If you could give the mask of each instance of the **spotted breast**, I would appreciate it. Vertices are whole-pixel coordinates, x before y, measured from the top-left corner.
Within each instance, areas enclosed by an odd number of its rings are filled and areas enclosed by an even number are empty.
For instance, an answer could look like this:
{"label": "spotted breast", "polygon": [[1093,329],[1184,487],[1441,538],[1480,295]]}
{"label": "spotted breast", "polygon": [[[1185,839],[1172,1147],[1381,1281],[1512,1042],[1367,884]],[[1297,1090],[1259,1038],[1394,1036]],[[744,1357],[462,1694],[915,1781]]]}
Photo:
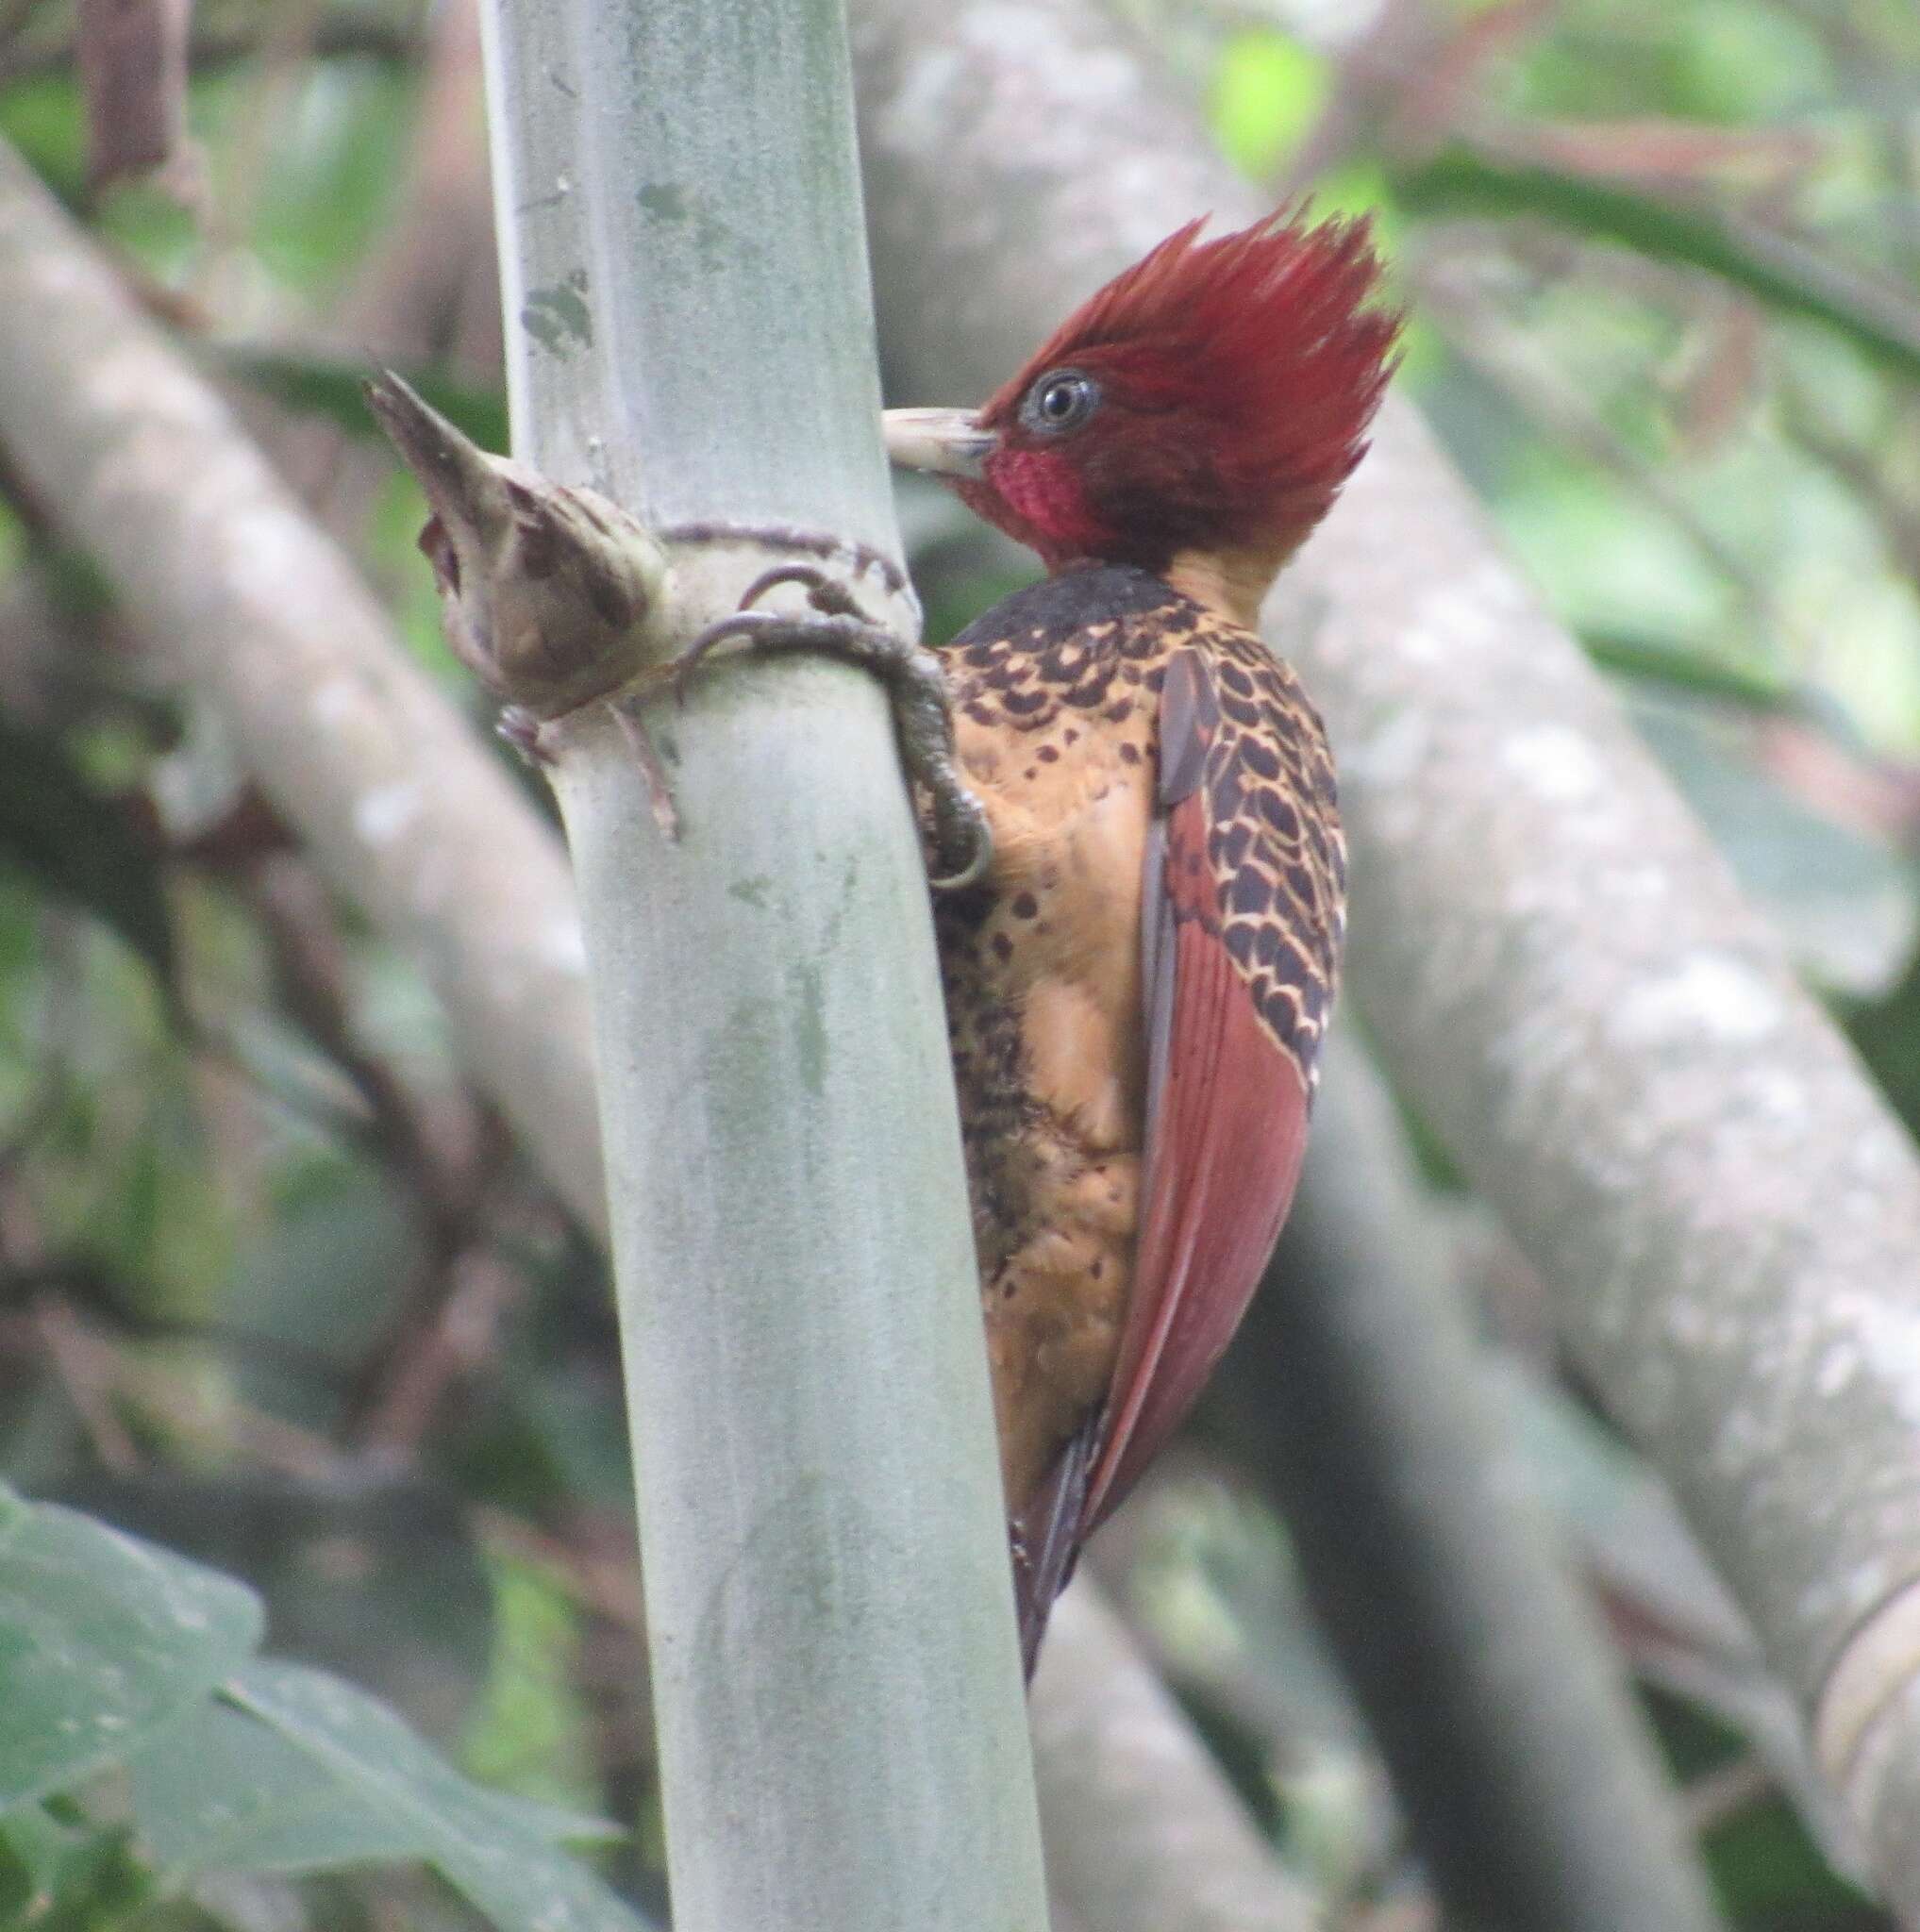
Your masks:
{"label": "spotted breast", "polygon": [[[1170,1144],[1169,1123],[1211,1120],[1237,1134],[1298,1139],[1337,970],[1345,877],[1326,734],[1290,670],[1226,614],[1140,568],[1093,565],[1061,573],[1006,601],[944,648],[963,773],[989,814],[995,858],[979,887],[941,900],[936,914],[1016,1568],[1033,1565],[1054,1522],[1071,1527],[1071,1547],[1122,1494],[1212,1364],[1182,1366],[1179,1336],[1143,1339],[1157,1282],[1140,1282],[1141,1237],[1156,1197],[1160,1220],[1184,1221],[1238,1156]],[[1248,1036],[1278,1071],[1253,1114],[1213,1105],[1240,1076],[1213,1060],[1226,1034],[1183,1028],[1178,962],[1199,948],[1220,958]],[[1256,1275],[1286,1205],[1260,1205]],[[1243,1305],[1253,1281],[1224,1286]],[[1245,1210],[1214,1197],[1213,1215]],[[1033,1591],[1050,1603],[1058,1574]],[[1176,1398],[1141,1401],[1156,1385]]]}

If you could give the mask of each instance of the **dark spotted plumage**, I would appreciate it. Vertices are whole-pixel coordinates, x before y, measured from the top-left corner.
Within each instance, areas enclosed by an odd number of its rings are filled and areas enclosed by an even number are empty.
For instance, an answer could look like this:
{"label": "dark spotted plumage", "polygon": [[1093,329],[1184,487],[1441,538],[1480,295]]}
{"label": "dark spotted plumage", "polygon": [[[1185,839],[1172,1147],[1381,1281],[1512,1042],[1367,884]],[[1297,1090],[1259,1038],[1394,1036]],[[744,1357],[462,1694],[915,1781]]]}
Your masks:
{"label": "dark spotted plumage", "polygon": [[[1090,565],[1020,591],[959,636],[942,654],[954,689],[960,766],[994,830],[995,863],[980,886],[940,901],[936,914],[1010,1513],[1016,1525],[1055,1507],[1062,1470],[1089,1476],[1132,1306],[1138,1247],[1149,1196],[1157,1041],[1153,936],[1191,924],[1230,960],[1257,1025],[1296,1076],[1301,1119],[1337,974],[1345,875],[1331,763],[1321,722],[1292,672],[1243,627],[1141,569]],[[1170,774],[1201,812],[1204,837],[1168,845]],[[1194,875],[1155,886],[1145,858]],[[1181,743],[1162,741],[1172,711]],[[1119,1501],[1116,1479],[1099,1507]]]}
{"label": "dark spotted plumage", "polygon": [[1185,226],[1088,299],[977,411],[908,410],[888,418],[895,458],[943,475],[980,515],[1038,553],[1052,575],[978,621],[946,651],[960,766],[993,831],[993,862],[978,888],[940,907],[938,926],[962,1114],[1024,1645],[1030,1668],[1047,1613],[1081,1546],[1186,1412],[1230,1337],[1271,1254],[1299,1175],[1314,1069],[1337,977],[1345,877],[1331,765],[1321,724],[1294,677],[1252,634],[1261,598],[1357,464],[1390,368],[1398,317],[1375,304],[1381,279],[1365,225],[1288,212],[1212,241]]}
{"label": "dark spotted plumage", "polygon": [[[1158,697],[1170,657],[1180,648],[1194,648],[1210,671],[1218,716],[1202,779],[1210,798],[1209,858],[1225,895],[1217,929],[1248,985],[1266,1027],[1311,1082],[1335,986],[1344,924],[1345,851],[1338,816],[1335,774],[1323,723],[1292,669],[1254,635],[1142,569],[1093,566],[1043,580],[1010,598],[959,635],[942,653],[959,713],[982,729],[1045,734],[1068,712],[1087,713],[1086,724],[1063,727],[1064,749],[1070,750],[1080,731],[1127,724],[1143,696]],[[982,918],[988,901],[985,888],[945,902],[938,917],[943,940]],[[1158,756],[1158,733],[1144,724],[1119,741],[1118,756],[1127,764]],[[1057,763],[1063,748],[1042,742],[1036,760]]]}
{"label": "dark spotted plumage", "polygon": [[1220,718],[1201,782],[1208,799],[1208,857],[1222,895],[1215,929],[1247,985],[1265,1028],[1300,1067],[1311,1087],[1317,1076],[1317,1058],[1337,981],[1339,953],[1344,931],[1345,850],[1337,810],[1334,770],[1321,720],[1290,668],[1238,625],[1217,621],[1194,640],[1211,675]]}

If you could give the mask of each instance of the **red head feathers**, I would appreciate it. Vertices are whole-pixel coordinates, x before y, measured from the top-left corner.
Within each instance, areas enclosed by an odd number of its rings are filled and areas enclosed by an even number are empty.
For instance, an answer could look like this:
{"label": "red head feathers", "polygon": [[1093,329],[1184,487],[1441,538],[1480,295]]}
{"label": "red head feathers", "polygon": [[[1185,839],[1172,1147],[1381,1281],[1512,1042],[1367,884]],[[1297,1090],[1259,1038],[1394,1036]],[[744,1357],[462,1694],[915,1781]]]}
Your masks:
{"label": "red head feathers", "polygon": [[[1309,224],[1297,208],[1212,241],[1199,241],[1200,221],[1184,225],[1087,301],[972,421],[964,457],[950,440],[940,462],[905,432],[891,438],[901,459],[964,475],[957,487],[976,511],[1038,551],[1051,567],[1092,557],[1166,572],[1195,554],[1263,584],[1324,514],[1357,462],[1388,375],[1399,315],[1369,306],[1382,281],[1365,218]],[[931,428],[933,417],[902,412]]]}

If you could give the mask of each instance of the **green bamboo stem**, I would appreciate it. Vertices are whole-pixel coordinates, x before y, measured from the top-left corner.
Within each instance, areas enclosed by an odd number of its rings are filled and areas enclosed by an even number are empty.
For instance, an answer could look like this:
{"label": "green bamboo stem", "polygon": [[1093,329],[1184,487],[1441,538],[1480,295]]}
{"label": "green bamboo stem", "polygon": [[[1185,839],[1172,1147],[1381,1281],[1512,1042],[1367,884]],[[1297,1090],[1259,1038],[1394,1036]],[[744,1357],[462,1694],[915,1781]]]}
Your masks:
{"label": "green bamboo stem", "polygon": [[[844,667],[795,658],[716,664],[645,721],[672,780],[681,836],[662,836],[626,722],[595,704],[549,724],[544,737],[573,852],[587,941],[676,1924],[691,1932],[860,1932],[899,1924],[1038,1932],[1045,1913],[975,1274],[921,858],[877,691]],[[670,8],[635,0],[494,0],[484,16],[516,454],[561,484],[593,484],[668,537],[678,644],[782,555],[825,564],[899,630],[915,615],[885,584],[897,549],[883,459],[842,20],[824,0],[723,0]],[[878,553],[869,561],[787,535],[787,525]]]}

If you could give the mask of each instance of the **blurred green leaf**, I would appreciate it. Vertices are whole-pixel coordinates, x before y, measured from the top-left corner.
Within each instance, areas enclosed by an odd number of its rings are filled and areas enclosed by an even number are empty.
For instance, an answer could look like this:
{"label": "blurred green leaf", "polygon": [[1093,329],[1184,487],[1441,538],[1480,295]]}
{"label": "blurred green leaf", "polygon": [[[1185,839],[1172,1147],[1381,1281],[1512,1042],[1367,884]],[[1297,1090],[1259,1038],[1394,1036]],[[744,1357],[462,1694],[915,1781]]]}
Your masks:
{"label": "blurred green leaf", "polygon": [[1694,0],[1676,10],[1672,29],[1678,99],[1691,110],[1729,122],[1784,116],[1819,101],[1833,80],[1817,26],[1788,6],[1756,5],[1754,0]]}
{"label": "blurred green leaf", "polygon": [[255,1647],[262,1628],[259,1601],[246,1587],[56,1505],[28,1505],[1,1490],[6,1513],[0,1520],[0,1809],[58,1791],[114,1762],[204,1697]]}
{"label": "blurred green leaf", "polygon": [[[320,414],[352,434],[376,439],[380,435],[364,401],[364,385],[377,372],[373,361],[301,354],[259,345],[213,343],[200,347],[201,361],[215,375],[244,380],[291,408]],[[414,367],[398,372],[431,405],[485,449],[505,451],[509,439],[506,401],[503,392],[468,384],[431,369]]]}
{"label": "blurred green leaf", "polygon": [[338,1672],[392,1705],[427,1737],[442,1744],[461,1734],[493,1653],[493,1594],[459,1495],[416,1474],[384,1467],[306,1478],[269,1470],[226,1468],[204,1474],[165,1469],[124,1474],[96,1471],[59,1485],[60,1499],[211,1567],[245,1578],[265,1603],[275,1656]]}
{"label": "blurred green leaf", "polygon": [[[348,1367],[376,1341],[404,1285],[420,1263],[423,1233],[397,1179],[374,1167],[322,1153],[286,1175],[289,1184],[272,1217],[237,1253],[225,1288],[222,1305],[251,1330],[280,1346]],[[345,1391],[342,1380],[288,1374],[282,1363],[258,1357],[237,1366],[236,1379],[244,1393],[305,1426],[338,1427]]]}
{"label": "blurred green leaf", "polygon": [[16,80],[0,92],[0,135],[15,147],[55,192],[71,206],[76,204],[84,190],[87,166],[86,123],[75,76],[70,72],[41,75]]}
{"label": "blurred green leaf", "polygon": [[1891,1924],[1860,1893],[1834,1874],[1787,1801],[1777,1797],[1747,1807],[1712,1826],[1703,1843],[1710,1870],[1726,1910],[1741,1924],[1790,1924],[1827,1932],[1847,1932]]}
{"label": "blurred green leaf", "polygon": [[1407,208],[1428,215],[1469,215],[1544,219],[1587,236],[1618,242],[1646,256],[1700,268],[1745,289],[1774,309],[1817,321],[1844,334],[1858,349],[1909,379],[1920,376],[1920,304],[1897,287],[1873,281],[1789,236],[1724,215],[1713,209],[1664,201],[1628,187],[1549,167],[1498,161],[1461,147],[1423,164],[1394,173],[1393,192]]}
{"label": "blurred green leaf", "polygon": [[[257,183],[257,215],[252,239],[260,259],[279,280],[316,296],[336,288],[359,270],[408,174],[407,155],[418,97],[419,75],[367,61],[330,61],[300,69],[299,84],[275,118],[275,137],[266,150],[264,177]],[[235,90],[226,110],[239,119],[253,111],[242,74],[227,78]],[[234,184],[256,192],[256,183]]]}
{"label": "blurred green leaf", "polygon": [[1710,699],[1754,714],[1806,718],[1848,744],[1857,744],[1857,735],[1845,714],[1821,692],[1765,672],[1708,656],[1674,640],[1588,629],[1580,638],[1591,658],[1606,671],[1684,696]]}
{"label": "blurred green leaf", "polygon": [[134,1853],[129,1830],[122,1825],[96,1826],[83,1821],[64,1822],[42,1806],[28,1806],[0,1817],[0,1925],[42,1932],[102,1932],[124,1924],[154,1890],[151,1871]]}
{"label": "blurred green leaf", "polygon": [[1877,1000],[1853,1004],[1844,1010],[1844,1023],[1855,1047],[1864,1058],[1892,1106],[1913,1133],[1920,1136],[1920,954],[1910,959],[1898,982]]}
{"label": "blurred green leaf", "polygon": [[493,1560],[496,1638],[487,1686],[462,1738],[460,1761],[489,1786],[548,1803],[577,1804],[594,1789],[591,1724],[576,1679],[580,1647],[579,1614],[571,1597],[541,1567],[503,1556]]}
{"label": "blurred green leaf", "polygon": [[[307,1667],[246,1659],[261,1630],[259,1601],[243,1585],[56,1505],[27,1503],[0,1488],[0,1808],[12,1807],[0,1829],[0,1902],[45,1898],[69,1916],[85,1898],[125,1895],[144,1878],[123,1858],[125,1834],[78,1829],[32,1803],[128,1759],[133,1805],[147,1840],[177,1876],[209,1870],[303,1871],[376,1861],[424,1860],[507,1932],[644,1932],[644,1923],[559,1843],[619,1836],[603,1821],[486,1790],[459,1775],[387,1707],[345,1682]],[[70,1920],[75,1928],[114,1923],[95,1912]],[[35,1914],[35,1926],[71,1922]]]}
{"label": "blurred green leaf", "polygon": [[1716,122],[1787,116],[1830,98],[1835,77],[1813,20],[1755,0],[1683,0],[1674,7],[1622,7],[1617,0],[1561,0],[1550,31],[1535,35],[1514,61],[1509,104],[1526,113],[1593,119],[1660,115]]}
{"label": "blurred green leaf", "polygon": [[292,1873],[364,1863],[425,1860],[432,1851],[432,1837],[417,1817],[369,1798],[342,1782],[322,1763],[253,1716],[224,1703],[209,1702],[153,1740],[131,1763],[131,1800],[143,1835],[173,1877],[214,1870]]}
{"label": "blurred green leaf", "polygon": [[1211,127],[1230,161],[1256,180],[1267,176],[1297,147],[1319,115],[1332,88],[1333,70],[1327,57],[1281,33],[1254,29],[1232,37],[1222,52],[1214,79]]}
{"label": "blurred green leaf", "polygon": [[[396,1828],[418,1833],[426,1861],[494,1924],[516,1932],[647,1932],[647,1924],[583,1864],[556,1848],[558,1840],[615,1835],[599,1821],[486,1791],[453,1770],[386,1707],[339,1679],[304,1668],[259,1661],[251,1665],[225,1688],[229,1700],[271,1728],[361,1803],[386,1813]],[[328,1811],[329,1830],[342,1832],[342,1812]]]}
{"label": "blurred green leaf", "polygon": [[166,901],[152,852],[123,806],[92,788],[58,744],[0,720],[0,861],[11,861],[43,888],[98,916],[146,963],[171,996],[175,987],[175,950]]}

